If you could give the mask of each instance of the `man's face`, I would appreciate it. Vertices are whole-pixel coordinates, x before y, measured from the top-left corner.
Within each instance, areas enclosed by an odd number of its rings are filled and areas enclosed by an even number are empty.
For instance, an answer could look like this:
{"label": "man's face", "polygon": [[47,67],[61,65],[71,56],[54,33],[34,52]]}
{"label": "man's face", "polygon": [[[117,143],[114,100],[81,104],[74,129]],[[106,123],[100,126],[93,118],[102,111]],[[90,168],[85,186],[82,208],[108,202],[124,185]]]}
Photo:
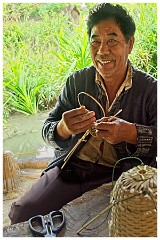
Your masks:
{"label": "man's face", "polygon": [[115,21],[111,19],[107,20],[105,20],[99,23],[92,28],[90,40],[90,50],[93,63],[95,67],[100,74],[103,78],[104,80],[110,78],[119,77],[123,76],[126,71],[127,66],[128,54],[130,54],[131,53],[134,41],[134,40],[133,36],[126,44],[126,41],[119,27]]}

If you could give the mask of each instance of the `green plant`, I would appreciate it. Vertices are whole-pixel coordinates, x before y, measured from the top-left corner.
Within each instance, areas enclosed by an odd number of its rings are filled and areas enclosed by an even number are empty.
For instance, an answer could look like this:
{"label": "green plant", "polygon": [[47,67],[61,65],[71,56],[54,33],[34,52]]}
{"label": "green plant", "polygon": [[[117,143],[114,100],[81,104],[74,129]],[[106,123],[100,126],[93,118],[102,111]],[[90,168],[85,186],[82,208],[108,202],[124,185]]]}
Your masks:
{"label": "green plant", "polygon": [[[36,113],[37,111],[47,109],[53,106],[68,76],[74,71],[82,68],[91,65],[92,63],[89,51],[88,38],[85,25],[85,18],[88,13],[87,10],[80,12],[79,24],[75,24],[71,19],[70,15],[60,13],[60,10],[69,4],[63,4],[33,3],[32,4],[24,3],[4,3],[3,11],[4,15],[3,34],[3,68],[4,82],[3,114],[6,122],[8,115],[14,111],[20,111],[29,114]],[[137,3],[127,4],[123,3],[122,5],[126,7],[134,18],[137,26],[134,48],[130,58],[134,65],[151,74],[156,77],[157,75],[157,3]],[[85,4],[90,7],[96,4]],[[80,11],[80,5],[77,5]]]}
{"label": "green plant", "polygon": [[131,4],[121,4],[127,8],[133,17],[135,21],[136,25],[135,42],[133,50],[131,55],[130,58],[133,63],[137,67],[147,72],[155,77],[157,77],[157,4],[155,3],[135,3]]}
{"label": "green plant", "polygon": [[3,41],[5,48],[11,49],[9,48],[13,47],[15,50],[16,51],[18,50],[22,47],[22,43],[24,39],[23,40],[23,35],[22,30],[17,24],[13,23],[7,23],[9,24],[5,24],[3,30]]}
{"label": "green plant", "polygon": [[13,110],[26,114],[34,114],[38,112],[38,103],[39,101],[37,95],[38,97],[38,93],[39,89],[43,86],[43,83],[40,81],[33,81],[33,79],[31,78],[26,70],[22,68],[18,78],[14,77],[14,79],[6,82],[5,81],[6,95],[7,93],[10,100],[10,106],[11,106]]}
{"label": "green plant", "polygon": [[8,121],[9,116],[11,112],[10,103],[10,101],[12,97],[8,95],[6,89],[4,85],[3,86],[3,125],[6,126]]}
{"label": "green plant", "polygon": [[62,82],[65,82],[67,77],[74,71],[88,66],[91,64],[91,59],[89,51],[89,47],[88,38],[86,31],[84,27],[84,19],[80,19],[79,25],[71,24],[70,25],[66,32],[61,26],[61,28],[58,33],[54,33],[54,44],[56,44],[56,51],[52,50],[51,51],[56,58],[56,64],[57,62],[56,69],[59,71],[55,71],[55,75],[56,73],[60,78]]}

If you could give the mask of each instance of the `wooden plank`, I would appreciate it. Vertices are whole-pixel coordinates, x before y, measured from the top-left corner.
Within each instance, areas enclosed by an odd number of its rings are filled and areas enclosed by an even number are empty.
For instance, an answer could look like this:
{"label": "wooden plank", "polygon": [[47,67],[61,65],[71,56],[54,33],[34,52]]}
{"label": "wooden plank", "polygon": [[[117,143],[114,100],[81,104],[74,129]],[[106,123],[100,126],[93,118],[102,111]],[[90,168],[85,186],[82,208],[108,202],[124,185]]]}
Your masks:
{"label": "wooden plank", "polygon": [[[108,237],[108,212],[104,214],[96,220],[78,235],[77,232],[85,223],[89,221],[109,205],[110,197],[110,193],[112,188],[112,184],[110,182],[109,184],[105,184],[98,188],[85,193],[80,197],[70,202],[64,206],[61,210],[63,210],[66,218],[66,224],[62,231],[56,236],[61,237],[81,237],[79,236],[86,237]],[[9,226],[3,228],[3,236],[6,237],[33,237],[33,236],[29,228],[28,221],[16,224]]]}

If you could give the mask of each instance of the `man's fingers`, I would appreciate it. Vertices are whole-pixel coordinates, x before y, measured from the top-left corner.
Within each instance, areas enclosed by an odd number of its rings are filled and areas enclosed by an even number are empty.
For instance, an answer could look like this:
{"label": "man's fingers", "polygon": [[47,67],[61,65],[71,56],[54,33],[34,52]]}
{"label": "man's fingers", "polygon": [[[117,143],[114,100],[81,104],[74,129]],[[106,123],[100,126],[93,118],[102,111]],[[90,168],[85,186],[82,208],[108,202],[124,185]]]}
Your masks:
{"label": "man's fingers", "polygon": [[102,130],[107,131],[111,129],[113,125],[114,127],[115,123],[113,122],[103,122],[97,123],[96,121],[95,126],[95,128],[98,130]]}
{"label": "man's fingers", "polygon": [[111,122],[116,120],[117,118],[118,117],[111,116],[109,117],[104,117],[100,119],[99,118],[96,122],[98,123],[103,122]]}
{"label": "man's fingers", "polygon": [[73,109],[63,113],[63,117],[66,118],[71,118],[76,116],[85,114],[89,112],[89,110],[87,110],[84,106],[83,108],[81,107],[79,108]]}

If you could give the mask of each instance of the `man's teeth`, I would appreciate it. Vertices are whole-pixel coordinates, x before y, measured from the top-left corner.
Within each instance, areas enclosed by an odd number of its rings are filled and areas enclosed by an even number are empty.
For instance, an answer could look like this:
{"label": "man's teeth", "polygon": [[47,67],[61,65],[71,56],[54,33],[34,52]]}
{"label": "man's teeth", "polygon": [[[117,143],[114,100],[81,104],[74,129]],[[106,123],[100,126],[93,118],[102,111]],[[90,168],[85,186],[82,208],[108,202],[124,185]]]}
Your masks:
{"label": "man's teeth", "polygon": [[101,60],[101,64],[106,64],[112,62],[110,61],[104,61],[102,62]]}

